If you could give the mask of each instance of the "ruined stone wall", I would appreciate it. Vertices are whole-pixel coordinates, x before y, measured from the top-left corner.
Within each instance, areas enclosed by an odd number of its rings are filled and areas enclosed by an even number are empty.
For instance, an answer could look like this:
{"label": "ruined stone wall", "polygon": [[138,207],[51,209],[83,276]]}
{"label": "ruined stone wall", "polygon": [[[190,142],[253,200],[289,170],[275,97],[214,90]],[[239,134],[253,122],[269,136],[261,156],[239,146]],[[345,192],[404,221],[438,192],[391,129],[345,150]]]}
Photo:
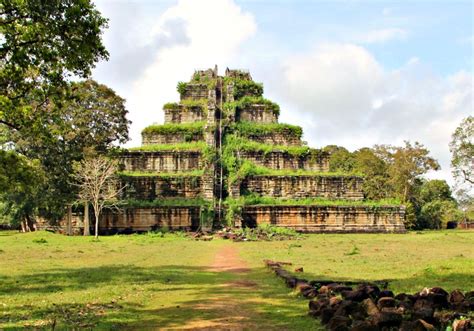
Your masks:
{"label": "ruined stone wall", "polygon": [[123,170],[128,171],[149,171],[172,172],[190,171],[193,170],[200,169],[202,165],[201,158],[201,153],[198,151],[156,151],[152,152],[144,151],[129,151],[126,153],[122,154],[121,158]]}
{"label": "ruined stone wall", "polygon": [[160,207],[138,208],[128,208],[119,212],[108,210],[104,211],[99,224],[101,232],[108,233],[121,232],[144,231],[152,231],[164,227],[171,229],[186,229],[193,230],[198,229],[200,217],[200,207]]}
{"label": "ruined stone wall", "polygon": [[296,198],[319,197],[334,199],[359,200],[363,200],[363,194],[362,189],[363,179],[355,176],[351,177],[307,176],[276,176],[265,175],[248,177],[241,183],[240,190],[242,195],[244,192],[255,193],[265,196],[288,198]]}
{"label": "ruined stone wall", "polygon": [[171,144],[198,141],[204,140],[204,135],[202,134],[191,135],[177,134],[167,134],[147,133],[143,133],[142,136],[142,145],[159,144]]}
{"label": "ruined stone wall", "polygon": [[275,145],[292,146],[301,146],[302,144],[301,139],[293,135],[278,133],[271,133],[267,134],[253,135],[248,135],[247,138],[251,140],[259,142],[265,144]]}
{"label": "ruined stone wall", "polygon": [[202,84],[196,83],[198,84],[187,84],[186,88],[184,92],[181,96],[181,100],[186,99],[190,99],[194,100],[205,99],[208,97],[208,87],[206,84]]}
{"label": "ruined stone wall", "polygon": [[238,153],[238,156],[243,159],[247,159],[257,165],[267,167],[271,169],[290,169],[297,170],[299,169],[325,172],[329,171],[329,157],[325,155],[322,155],[318,157],[313,157],[305,155],[301,156],[296,156],[280,151],[273,151],[268,153],[260,152],[255,152],[243,151]]}
{"label": "ruined stone wall", "polygon": [[193,123],[205,120],[207,115],[205,109],[199,106],[186,107],[180,104],[177,109],[163,109],[165,117],[165,124],[174,123]]}
{"label": "ruined stone wall", "polygon": [[266,107],[268,106],[255,104],[245,109],[238,109],[235,116],[236,121],[260,122],[258,123],[278,123],[278,115],[273,112]]}
{"label": "ruined stone wall", "polygon": [[261,224],[271,224],[283,227],[287,227],[304,232],[404,232],[405,230],[403,223],[405,210],[403,208],[395,207],[386,207],[379,209],[368,207],[320,206],[248,206],[243,208],[242,214],[244,226],[255,226]]}
{"label": "ruined stone wall", "polygon": [[166,198],[174,197],[195,198],[200,196],[201,190],[201,176],[192,176],[158,177],[148,176],[141,177],[137,176],[131,176],[129,177],[123,177],[121,181],[123,186],[125,187],[121,196],[122,199],[147,200],[154,200],[161,197]]}

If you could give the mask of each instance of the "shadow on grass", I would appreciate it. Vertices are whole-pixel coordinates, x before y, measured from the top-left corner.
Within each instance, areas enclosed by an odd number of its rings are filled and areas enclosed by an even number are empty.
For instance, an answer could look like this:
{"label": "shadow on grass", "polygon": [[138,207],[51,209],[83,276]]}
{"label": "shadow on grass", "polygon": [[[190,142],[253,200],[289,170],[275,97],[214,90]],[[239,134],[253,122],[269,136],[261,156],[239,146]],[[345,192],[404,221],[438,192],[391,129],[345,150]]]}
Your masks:
{"label": "shadow on grass", "polygon": [[[144,299],[133,302],[127,299],[110,302],[81,303],[59,302],[43,309],[34,304],[0,307],[0,327],[6,330],[12,330],[17,328],[45,326],[50,328],[54,322],[58,328],[85,328],[104,329],[121,328],[140,329],[163,328],[189,326],[196,329],[203,328],[226,328],[237,325],[256,326],[264,325],[266,329],[301,329],[318,322],[306,317],[306,302],[289,296],[290,291],[271,273],[264,268],[252,269],[247,273],[219,272],[208,271],[205,267],[167,266],[145,268],[141,267],[115,265],[101,267],[74,269],[60,269],[13,278],[5,277],[0,285],[0,294],[4,296],[22,293],[26,295],[31,293],[44,294],[97,288],[101,286],[117,284],[130,287],[148,285],[147,292],[153,292],[155,297],[151,302],[147,302],[149,295],[143,295]],[[183,296],[170,303],[165,297],[160,301],[160,296],[170,295],[165,291],[184,291]],[[241,280],[250,281],[242,285]],[[165,285],[173,285],[167,290]]]}

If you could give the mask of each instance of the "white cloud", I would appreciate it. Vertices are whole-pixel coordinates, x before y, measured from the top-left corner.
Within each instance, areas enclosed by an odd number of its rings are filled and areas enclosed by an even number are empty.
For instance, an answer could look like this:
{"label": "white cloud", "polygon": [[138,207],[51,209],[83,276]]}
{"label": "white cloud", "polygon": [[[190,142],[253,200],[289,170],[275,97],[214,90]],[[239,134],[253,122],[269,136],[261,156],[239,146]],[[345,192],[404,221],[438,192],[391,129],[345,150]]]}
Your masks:
{"label": "white cloud", "polygon": [[[229,65],[237,58],[240,46],[256,32],[256,24],[252,15],[243,11],[231,0],[179,0],[177,4],[165,10],[154,22],[153,26],[148,26],[140,32],[142,42],[146,35],[144,44],[134,53],[121,52],[124,60],[115,69],[123,73],[130,66],[135,69],[127,77],[132,79],[120,93],[127,99],[127,107],[129,111],[129,118],[132,122],[130,133],[132,140],[128,145],[139,145],[141,141],[140,133],[143,128],[155,122],[163,123],[163,116],[162,107],[164,103],[178,101],[179,96],[176,90],[177,81],[185,81],[189,79],[195,69],[213,67],[217,64],[222,67]],[[104,71],[111,71],[110,67],[104,66]],[[136,46],[132,44],[132,49]]]}
{"label": "white cloud", "polygon": [[405,140],[418,141],[424,144],[440,162],[443,170],[434,176],[450,179],[449,159],[450,155],[448,146],[451,135],[461,120],[473,111],[473,76],[467,72],[461,71],[449,77],[439,77],[428,70],[417,60],[409,59],[405,65],[396,70],[387,70],[363,47],[350,44],[324,44],[307,53],[288,58],[283,64],[278,91],[288,109],[283,108],[281,119],[286,122],[297,122],[305,128],[305,139],[314,145],[338,144],[354,149],[375,144],[401,144]]}
{"label": "white cloud", "polygon": [[406,30],[399,28],[387,28],[383,29],[371,30],[363,34],[356,36],[355,41],[366,44],[379,43],[384,43],[393,40],[402,40],[406,38],[408,34]]}

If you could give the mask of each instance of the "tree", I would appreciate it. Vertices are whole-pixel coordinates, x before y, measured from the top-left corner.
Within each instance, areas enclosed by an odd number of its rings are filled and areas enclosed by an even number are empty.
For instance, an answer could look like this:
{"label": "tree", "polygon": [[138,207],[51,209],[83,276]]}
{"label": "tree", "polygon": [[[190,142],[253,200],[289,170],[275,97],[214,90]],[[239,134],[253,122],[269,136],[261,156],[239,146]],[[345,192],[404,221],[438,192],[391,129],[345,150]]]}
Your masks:
{"label": "tree", "polygon": [[116,175],[118,168],[116,160],[113,160],[104,156],[95,156],[97,157],[87,158],[77,164],[75,174],[79,187],[79,197],[81,201],[87,201],[91,203],[94,211],[95,219],[95,238],[98,238],[99,224],[99,219],[102,211],[105,205],[113,206],[113,204],[117,199],[122,190],[119,186],[119,183]]}
{"label": "tree", "polygon": [[44,182],[45,176],[38,160],[31,161],[14,151],[6,151],[0,150],[0,167],[7,172],[0,172],[0,193],[1,207],[0,214],[7,216],[14,225],[21,225],[22,232],[34,231],[35,227],[33,217],[37,212],[37,208],[43,198],[40,188]]}
{"label": "tree", "polygon": [[42,205],[37,207],[40,215],[53,222],[58,220],[64,215],[64,207],[76,200],[77,188],[74,184],[73,171],[73,164],[83,159],[84,155],[94,155],[98,152],[104,153],[114,148],[115,144],[127,142],[128,138],[128,126],[130,122],[126,118],[127,112],[124,99],[115,94],[113,90],[92,80],[68,84],[63,90],[61,98],[53,98],[42,106],[51,116],[50,120],[43,124],[44,132],[40,135],[27,133],[23,134],[13,131],[4,136],[7,142],[15,147],[16,151],[32,159],[39,159],[47,177],[46,181],[41,189],[43,193]]}
{"label": "tree", "polygon": [[413,144],[405,140],[405,147],[385,146],[383,145],[374,147],[376,154],[389,165],[388,169],[388,173],[390,177],[389,184],[393,187],[395,195],[403,201],[409,201],[413,194],[417,179],[422,175],[426,173],[430,170],[439,170],[440,166],[436,160],[429,156],[429,150],[417,142]]}
{"label": "tree", "polygon": [[329,145],[324,148],[324,151],[328,152],[330,155],[329,161],[329,165],[330,171],[335,172],[339,171],[344,172],[352,172],[354,165],[354,158],[351,152],[349,152],[346,148],[339,146],[333,145]]}
{"label": "tree", "polygon": [[469,116],[463,120],[459,126],[452,135],[452,139],[450,145],[450,149],[452,156],[451,164],[453,175],[457,180],[461,180],[472,185],[474,184],[474,116]]}
{"label": "tree", "polygon": [[69,76],[86,77],[90,75],[91,69],[98,60],[109,58],[101,39],[102,30],[107,27],[107,19],[102,17],[90,0],[54,0],[48,1],[26,0],[3,0],[0,4],[0,32],[2,39],[0,50],[0,88],[2,92],[0,96],[0,122],[11,129],[25,131],[38,128],[40,123],[51,116],[46,112],[42,112],[37,106],[42,104],[61,87]]}
{"label": "tree", "polygon": [[375,200],[387,198],[393,196],[393,191],[389,183],[388,164],[374,153],[373,149],[367,148],[361,148],[353,153],[354,160],[354,164],[353,168],[356,173],[360,173],[364,175],[363,191],[366,198]]}
{"label": "tree", "polygon": [[452,194],[451,189],[445,180],[439,180],[433,179],[435,180],[430,180],[423,183],[420,190],[419,194],[421,201],[426,202],[424,203],[439,200],[454,201]]}

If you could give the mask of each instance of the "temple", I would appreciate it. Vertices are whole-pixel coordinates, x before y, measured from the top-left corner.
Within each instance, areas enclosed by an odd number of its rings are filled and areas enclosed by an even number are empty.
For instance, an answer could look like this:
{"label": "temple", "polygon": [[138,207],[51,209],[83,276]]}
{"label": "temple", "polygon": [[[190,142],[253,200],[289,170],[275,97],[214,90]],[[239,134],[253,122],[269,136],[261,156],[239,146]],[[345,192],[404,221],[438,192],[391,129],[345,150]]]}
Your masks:
{"label": "temple", "polygon": [[240,227],[247,226],[252,227],[265,223],[291,228],[304,232],[404,232],[404,207],[366,200],[362,189],[364,178],[351,174],[330,173],[329,168],[329,154],[324,150],[309,148],[302,140],[302,127],[278,123],[280,109],[277,104],[263,97],[263,85],[254,81],[248,71],[226,69],[224,76],[218,76],[217,68],[196,71],[189,82],[178,82],[179,102],[164,104],[164,124],[149,126],[142,131],[142,146],[125,150],[121,155],[120,177],[123,187],[120,211],[106,211],[101,219],[100,226],[102,232],[150,231],[165,227],[171,229],[209,229],[224,226]]}

